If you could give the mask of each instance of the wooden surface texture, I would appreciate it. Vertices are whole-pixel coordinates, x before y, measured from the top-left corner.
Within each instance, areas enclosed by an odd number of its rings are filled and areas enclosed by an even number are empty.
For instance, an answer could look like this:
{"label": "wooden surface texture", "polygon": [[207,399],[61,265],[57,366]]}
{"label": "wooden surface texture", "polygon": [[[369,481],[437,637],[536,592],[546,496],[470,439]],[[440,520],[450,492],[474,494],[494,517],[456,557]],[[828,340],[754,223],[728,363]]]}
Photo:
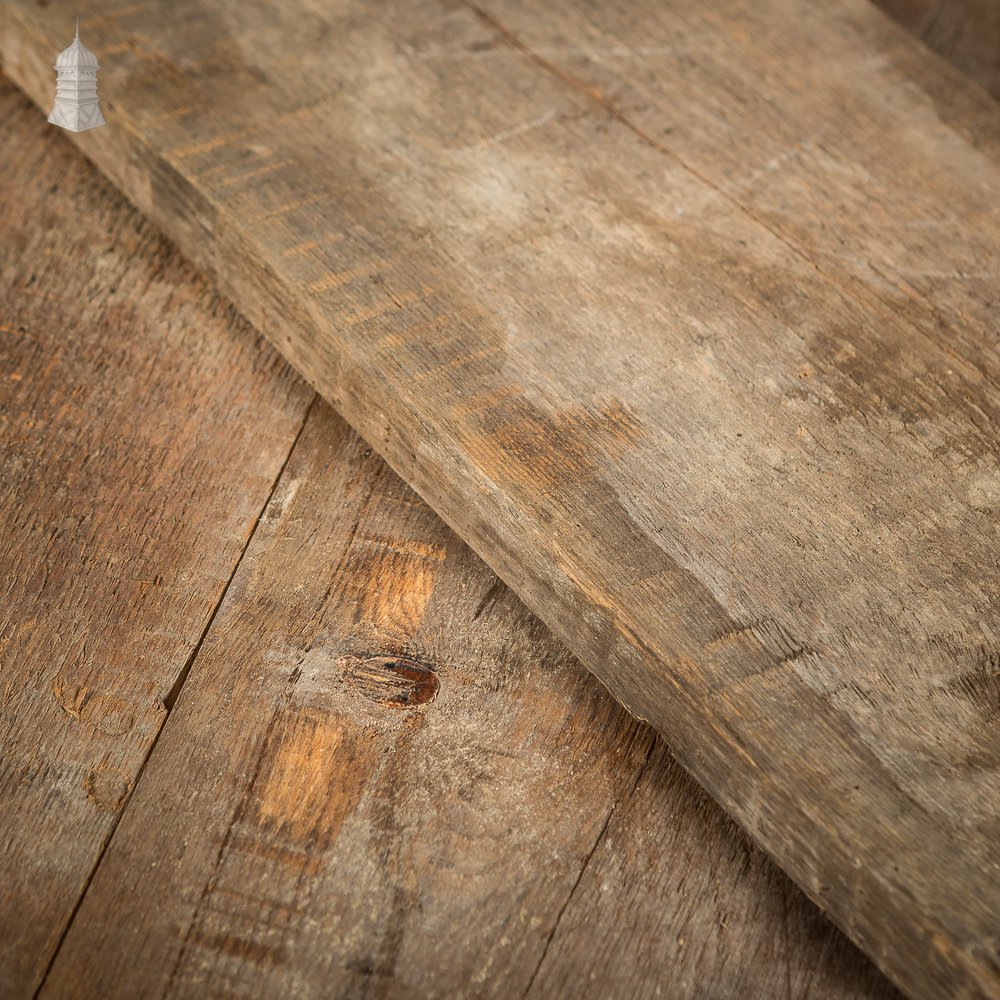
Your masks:
{"label": "wooden surface texture", "polygon": [[[1000,747],[996,727],[1000,581],[997,302],[1000,118],[994,101],[863,0],[635,4],[508,0],[318,4],[181,0],[166,17],[160,4],[82,5],[89,41],[100,57],[108,127],[77,137],[81,148],[227,293],[242,311],[633,712],[667,734],[677,758],[888,973],[914,995],[996,996],[1000,988]],[[53,59],[76,7],[8,0],[0,44],[8,70],[41,106],[51,99]]]}
{"label": "wooden surface texture", "polygon": [[9,83],[0,83],[0,114],[8,139],[0,149],[0,401],[5,520],[0,535],[0,578],[6,583],[0,657],[0,995],[57,997],[643,997],[768,996],[892,1000],[893,988],[686,775],[652,731],[626,714],[499,582],[325,405],[315,402],[264,347]]}
{"label": "wooden surface texture", "polygon": [[124,209],[108,183],[65,149],[65,138],[47,127],[8,81],[3,81],[0,114],[0,402],[0,990],[3,997],[27,996],[38,984],[121,812],[300,427],[311,395],[276,354],[180,260],[151,225]]}
{"label": "wooden surface texture", "polygon": [[1000,5],[994,0],[877,0],[879,5],[932,48],[947,58],[964,73],[979,83],[995,97],[1000,97]]}

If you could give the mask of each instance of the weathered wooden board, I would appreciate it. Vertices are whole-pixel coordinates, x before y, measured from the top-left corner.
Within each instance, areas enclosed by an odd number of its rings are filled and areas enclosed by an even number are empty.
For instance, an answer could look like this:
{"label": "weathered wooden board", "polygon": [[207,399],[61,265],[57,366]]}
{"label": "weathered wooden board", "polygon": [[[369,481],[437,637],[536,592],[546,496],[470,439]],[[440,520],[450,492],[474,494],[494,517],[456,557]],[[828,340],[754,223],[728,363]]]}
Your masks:
{"label": "weathered wooden board", "polygon": [[[891,996],[888,983],[721,814],[645,728],[625,715],[503,587],[330,413],[315,409],[211,630],[164,701],[177,707],[136,782],[142,793],[123,819],[65,939],[44,992],[61,997],[178,994],[213,992],[330,995],[332,981],[366,995],[508,995],[515,987],[550,996],[731,995]],[[191,368],[186,356],[150,346],[162,333],[163,295],[172,295],[177,322],[218,344],[200,352],[222,366],[267,365],[272,361],[220,307],[91,175],[91,168],[6,85],[0,101],[10,141],[0,162],[9,206],[3,227],[19,257],[16,273],[4,259],[3,281],[32,272],[32,286],[0,284],[3,302],[32,299],[33,330],[48,351],[82,334],[90,365],[77,372],[73,399],[150,377],[173,387],[162,421],[206,421],[203,378],[191,379],[189,406],[178,401]],[[93,857],[66,852],[73,838],[93,839],[106,828],[104,812],[43,810],[35,841],[3,859],[31,873],[33,882],[5,884],[1,981],[5,998],[31,994]],[[4,670],[5,763],[33,754],[32,794],[66,795],[67,769],[34,748],[49,735],[69,743],[105,733],[105,752],[119,753],[122,677],[63,676],[82,686],[75,728],[52,727],[45,699],[26,699],[47,653],[32,645],[20,671]],[[104,479],[114,471],[97,458],[104,450],[145,449],[86,410],[77,410],[75,434],[86,436],[91,462],[60,453],[75,487],[66,499],[93,523],[89,552],[119,551],[119,529],[105,515],[123,508],[80,486],[93,469]],[[45,365],[28,363],[14,340],[4,343],[18,389],[40,419],[67,400]],[[94,323],[81,333],[62,296],[46,299],[51,283],[70,294],[85,280],[90,303],[128,294],[129,321]],[[192,485],[203,499],[233,477],[227,461],[210,468],[230,430],[217,420]],[[176,602],[146,606],[113,636],[127,648],[176,619]],[[66,629],[92,645],[106,626],[104,606],[79,600],[60,617]],[[434,670],[408,682],[379,661],[343,659],[374,650],[415,655]],[[3,575],[25,583],[43,569],[42,554],[13,547],[0,553]],[[42,480],[18,477],[18,505],[38,518],[52,503]],[[129,257],[104,258],[95,279],[90,258],[69,252],[100,232]],[[163,662],[135,657],[130,686],[163,684]],[[130,393],[114,409],[121,424],[149,415]],[[246,412],[274,419],[257,383]],[[579,924],[577,896],[592,897],[595,877],[601,899]],[[13,452],[21,422],[6,422],[0,444]],[[147,528],[151,540],[177,526],[162,515]],[[190,494],[161,494],[162,503],[186,507]],[[4,783],[4,806],[25,807]],[[278,376],[273,391],[302,395]],[[230,553],[232,539],[200,537]]]}
{"label": "weathered wooden board", "polygon": [[[914,994],[995,995],[1000,988],[996,914],[1000,905],[1000,745],[995,728],[998,644],[997,289],[1000,122],[994,102],[863,0],[613,4],[497,2],[270,4],[183,0],[169,11],[151,2],[82,10],[103,70],[109,127],[79,137],[80,145],[219,285],[633,711],[667,733],[680,760],[889,973]],[[51,57],[70,18],[69,4],[9,1],[1,45],[10,71],[42,106],[51,99]]]}
{"label": "weathered wooden board", "polygon": [[328,408],[314,409],[54,966],[42,996],[478,998],[537,997],[882,997],[896,992],[684,774],[652,732],[619,707],[499,582]]}
{"label": "weathered wooden board", "polygon": [[980,83],[995,97],[1000,97],[1000,5],[994,0],[875,0],[879,5],[932,48],[946,57],[964,73]]}
{"label": "weathered wooden board", "polygon": [[282,362],[182,261],[53,130],[46,129],[24,96],[4,80],[0,98],[0,432],[0,996],[30,996],[41,979],[163,723],[173,693],[211,618],[304,419],[309,393]]}

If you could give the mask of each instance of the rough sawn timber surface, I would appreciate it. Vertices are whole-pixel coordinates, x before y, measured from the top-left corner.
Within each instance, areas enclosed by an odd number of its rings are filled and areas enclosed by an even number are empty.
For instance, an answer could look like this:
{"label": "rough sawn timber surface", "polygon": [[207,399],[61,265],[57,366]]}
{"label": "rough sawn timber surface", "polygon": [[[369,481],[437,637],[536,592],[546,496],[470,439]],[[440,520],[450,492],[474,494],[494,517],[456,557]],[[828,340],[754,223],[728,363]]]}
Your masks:
{"label": "rough sawn timber surface", "polygon": [[[166,19],[157,3],[81,10],[100,58],[109,127],[81,136],[78,144],[230,295],[242,310],[635,713],[667,734],[679,759],[885,970],[914,995],[994,996],[1000,991],[1000,858],[998,695],[998,356],[996,344],[1000,122],[994,101],[863,0],[613,4],[496,2],[315,6],[182,0]],[[72,14],[68,3],[10,2],[1,45],[8,70],[42,106],[50,100],[51,54]]]}
{"label": "rough sawn timber surface", "polygon": [[314,407],[127,810],[46,981],[42,997],[325,997],[418,999],[775,997],[892,1000],[894,988],[733,825],[672,759],[663,743],[613,701],[498,580],[325,404]]}
{"label": "rough sawn timber surface", "polygon": [[[176,257],[8,81],[0,91],[7,143],[0,152],[0,219],[10,252],[0,256],[4,420],[0,437],[17,512],[0,537],[0,578],[11,580],[0,664],[0,834],[5,872],[0,919],[0,990],[6,1000],[32,995],[59,942],[41,993],[56,996],[269,995],[460,996],[675,997],[787,995],[837,1000],[890,1000],[894,989],[710,801],[647,728],[627,715],[497,580],[324,406],[314,406],[291,452],[307,397],[270,352]],[[202,532],[186,557],[190,534],[177,523],[194,498],[214,511],[247,451],[220,406],[227,398],[249,432],[262,419],[280,436],[254,445],[282,468],[263,516],[241,556],[229,531]],[[178,626],[185,598],[210,625],[165,697],[161,691],[179,662],[148,637]],[[212,565],[207,549],[238,563],[219,613],[205,616],[201,582],[185,558]],[[74,694],[54,716],[44,690],[55,627],[95,652],[61,664],[57,689]],[[154,719],[139,745],[147,759],[135,779],[106,765],[82,776],[81,758],[130,761],[138,736],[123,724],[130,700]],[[181,491],[144,477],[152,406],[169,444],[151,461],[188,471]],[[142,548],[160,568],[161,583],[132,590],[137,555],[130,523],[153,502],[165,511],[145,520]],[[63,482],[62,508],[90,526],[83,543],[66,550],[44,530],[60,520],[51,493]]]}
{"label": "rough sawn timber surface", "polygon": [[34,994],[127,800],[305,417],[311,394],[286,365],[149,224],[131,211],[110,185],[75,155],[9,81],[0,81],[0,364],[0,996],[13,999]]}

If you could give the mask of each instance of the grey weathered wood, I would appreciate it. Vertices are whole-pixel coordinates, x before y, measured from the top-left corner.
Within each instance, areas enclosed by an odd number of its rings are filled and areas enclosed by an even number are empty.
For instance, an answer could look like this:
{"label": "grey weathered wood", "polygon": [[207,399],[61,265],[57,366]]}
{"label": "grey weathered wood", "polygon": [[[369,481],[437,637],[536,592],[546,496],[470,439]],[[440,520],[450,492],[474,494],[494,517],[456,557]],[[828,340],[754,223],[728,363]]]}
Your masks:
{"label": "grey weathered wood", "polygon": [[43,990],[42,997],[226,996],[415,998],[600,997],[891,997],[896,992],[692,782],[648,728],[628,716],[506,589],[327,407],[316,407],[311,415]]}
{"label": "grey weathered wood", "polygon": [[[993,725],[998,641],[997,286],[1000,131],[995,104],[862,0],[651,4],[346,4],[335,9],[183,0],[166,20],[158,6],[141,3],[88,16],[95,50],[105,58],[109,125],[79,143],[233,298],[236,303],[634,712],[667,733],[680,760],[885,969],[914,994],[993,995],[1000,989],[997,942],[1000,749]],[[49,49],[69,6],[10,2],[1,44],[8,69],[41,104],[48,100]]]}
{"label": "grey weathered wood", "polygon": [[40,981],[167,714],[167,709],[302,423],[310,395],[286,367],[144,221],[44,121],[9,81],[1,81],[0,100],[0,415],[0,996],[30,996]]}

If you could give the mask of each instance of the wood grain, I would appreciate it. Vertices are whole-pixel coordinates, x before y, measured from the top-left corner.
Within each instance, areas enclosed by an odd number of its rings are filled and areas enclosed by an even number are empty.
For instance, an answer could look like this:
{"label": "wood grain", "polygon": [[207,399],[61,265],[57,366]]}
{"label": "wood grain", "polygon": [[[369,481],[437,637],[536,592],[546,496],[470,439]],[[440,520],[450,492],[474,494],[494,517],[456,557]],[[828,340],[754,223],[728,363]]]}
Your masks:
{"label": "wood grain", "polygon": [[0,87],[0,114],[5,134],[0,156],[0,620],[0,996],[28,996],[38,985],[166,717],[168,707],[302,423],[309,395],[284,364],[171,250],[54,131],[43,128],[32,105],[5,80]]}
{"label": "wood grain", "polygon": [[497,580],[327,407],[314,409],[45,985],[42,997],[226,996],[414,998],[782,996],[836,998],[896,996],[895,991],[695,785],[651,731],[620,708]]}
{"label": "wood grain", "polygon": [[[80,136],[79,145],[237,302],[239,307],[635,713],[669,735],[676,756],[876,961],[914,995],[991,996],[1000,991],[996,914],[1000,908],[1000,750],[995,731],[999,538],[996,333],[1000,124],[995,103],[863,0],[645,4],[519,3],[340,4],[336,9],[183,0],[168,19],[150,2],[86,13],[103,63],[110,127]],[[51,52],[70,8],[10,1],[1,44],[8,69],[40,104],[49,101]]]}
{"label": "wood grain", "polygon": [[1000,6],[991,0],[875,0],[879,5],[904,26],[953,63],[964,73],[979,83],[995,97],[1000,97]]}
{"label": "wood grain", "polygon": [[[318,406],[312,412],[212,625],[164,701],[158,737],[66,935],[42,993],[55,996],[229,995],[508,996],[513,990],[602,997],[735,995],[892,998],[892,988],[686,776],[652,732],[626,715],[476,558],[329,412]],[[113,363],[76,372],[77,396],[150,379],[172,388],[162,421],[202,420],[206,376],[192,379],[189,358],[170,335],[157,352],[164,314],[210,341],[199,353],[222,366],[269,366],[274,357],[218,304],[92,174],[92,169],[6,86],[0,87],[0,104],[12,141],[0,157],[11,209],[3,218],[18,249],[18,273],[35,273],[36,286],[0,284],[4,301],[33,297],[32,316],[48,348],[83,336],[86,344],[61,348]],[[5,887],[1,979],[5,999],[32,994],[37,977],[13,971],[47,965],[51,937],[80,887],[79,857],[66,847],[75,838],[96,839],[102,822],[73,808],[45,812],[44,836],[22,839],[14,863],[31,873],[32,884]],[[32,795],[65,799],[66,769],[37,752],[38,739],[86,740],[90,726],[103,727],[109,752],[125,754],[134,736],[109,727],[112,683],[80,696],[78,728],[52,726],[45,699],[25,700],[47,654],[36,645],[24,650],[24,670],[4,669],[5,762],[33,755]],[[144,396],[128,393],[114,406],[126,433],[86,410],[73,411],[92,460],[63,456],[75,484],[69,499],[96,521],[86,545],[89,552],[120,551],[119,525],[107,521],[104,495],[83,485],[116,472],[98,458],[107,449],[147,454],[129,424],[148,414]],[[111,293],[107,257],[86,291],[91,306],[128,294],[129,322],[79,327],[63,299],[30,289],[73,289],[91,273],[90,259],[68,251],[105,231],[118,249]],[[203,499],[232,479],[226,423],[208,421],[209,443],[193,485]],[[176,602],[142,606],[112,637],[127,648],[176,622]],[[18,364],[20,398],[51,397],[33,411],[45,414],[67,396],[43,365]],[[86,644],[100,639],[107,611],[100,603],[77,601],[59,619]],[[0,549],[2,572],[26,580],[42,569],[41,552]],[[20,477],[18,505],[36,519],[45,516],[49,496]],[[163,683],[163,662],[135,657],[130,685]],[[272,418],[278,405],[256,384],[242,416]],[[272,391],[300,399],[302,390],[280,375]],[[578,900],[594,894],[600,893],[581,928]],[[5,451],[20,439],[9,421],[0,437]],[[190,497],[163,493],[163,504],[182,510]],[[174,524],[163,514],[149,529],[151,540]],[[200,539],[231,555],[230,537]]]}

